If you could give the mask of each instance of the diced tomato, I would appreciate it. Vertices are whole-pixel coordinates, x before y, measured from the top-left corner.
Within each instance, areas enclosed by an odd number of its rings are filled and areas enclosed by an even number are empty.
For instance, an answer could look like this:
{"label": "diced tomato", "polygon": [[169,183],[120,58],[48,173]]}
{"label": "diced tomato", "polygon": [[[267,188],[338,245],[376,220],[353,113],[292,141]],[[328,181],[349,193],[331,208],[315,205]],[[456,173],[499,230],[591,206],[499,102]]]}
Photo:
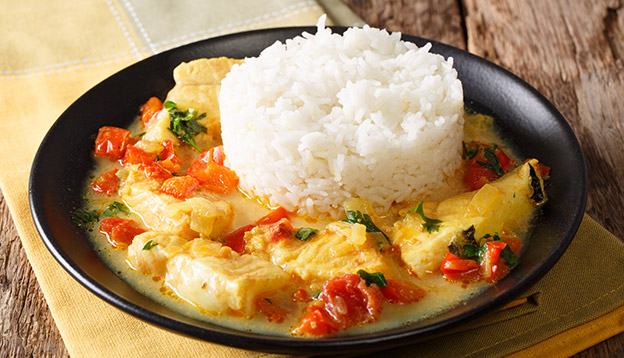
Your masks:
{"label": "diced tomato", "polygon": [[280,240],[289,238],[293,237],[294,229],[290,222],[288,218],[283,218],[276,222],[269,225],[270,241],[275,243],[280,241]]}
{"label": "diced tomato", "polygon": [[332,318],[326,310],[316,305],[310,305],[308,308],[300,324],[295,328],[293,332],[300,335],[325,336],[338,332],[340,328],[336,322]]}
{"label": "diced tomato", "polygon": [[319,296],[319,300],[309,306],[299,326],[295,328],[294,333],[321,336],[332,334],[361,323],[367,323],[377,320],[381,314],[383,295],[379,288],[375,285],[367,286],[365,281],[355,274],[345,274],[326,281]]}
{"label": "diced tomato", "polygon": [[144,124],[148,124],[152,119],[156,117],[158,113],[163,109],[163,104],[161,100],[155,97],[151,97],[145,104],[140,107],[141,119]]}
{"label": "diced tomato", "polygon": [[217,146],[203,152],[199,157],[202,162],[207,163],[212,162],[220,165],[224,165],[225,155],[224,151],[223,150],[223,146]]}
{"label": "diced tomato", "polygon": [[487,242],[487,259],[494,263],[499,261],[498,260],[501,252],[507,245],[505,242],[501,241],[489,241],[491,242]]}
{"label": "diced tomato", "polygon": [[383,296],[379,288],[375,285],[367,286],[365,281],[356,274],[345,274],[326,281],[323,285],[321,293],[319,297],[325,304],[324,308],[334,320],[340,328],[344,329],[362,323],[372,322],[378,319],[381,313]]}
{"label": "diced tomato", "polygon": [[95,142],[95,155],[98,156],[107,158],[113,161],[117,160],[123,157],[130,138],[130,131],[121,128],[109,126],[104,126],[99,129]]}
{"label": "diced tomato", "polygon": [[256,300],[256,306],[259,311],[266,317],[269,322],[274,322],[279,323],[283,322],[288,312],[283,308],[276,305],[271,300],[266,298],[258,297]]}
{"label": "diced tomato", "polygon": [[266,215],[256,221],[256,225],[269,224],[274,223],[279,221],[282,219],[289,219],[288,214],[286,210],[282,207],[281,206],[273,210]]}
{"label": "diced tomato", "polygon": [[187,171],[187,175],[195,177],[203,187],[212,192],[225,195],[230,193],[238,184],[239,180],[235,172],[226,167],[213,162],[204,163],[199,156],[193,162]]}
{"label": "diced tomato", "polygon": [[116,192],[119,188],[120,182],[119,178],[116,175],[117,169],[116,168],[104,173],[95,179],[91,187],[93,191],[100,193],[105,194],[109,196]]}
{"label": "diced tomato", "polygon": [[463,180],[465,185],[471,190],[477,190],[484,186],[485,184],[493,181],[499,178],[491,169],[479,165],[475,163],[474,165],[470,165],[467,171],[464,176]]}
{"label": "diced tomato", "polygon": [[156,159],[156,155],[152,153],[145,152],[145,151],[132,145],[128,145],[124,155],[121,161],[123,165],[135,164],[152,165]]}
{"label": "diced tomato", "polygon": [[497,148],[495,152],[502,170],[506,173],[515,165],[516,165],[515,161],[513,161],[499,148]]}
{"label": "diced tomato", "polygon": [[509,238],[502,238],[502,241],[506,243],[510,248],[517,256],[520,256],[521,251],[523,246],[522,241],[515,237],[511,237]]}
{"label": "diced tomato", "polygon": [[479,276],[479,271],[480,267],[479,263],[473,260],[463,259],[451,253],[447,253],[441,267],[442,272],[448,280],[455,281],[471,281],[476,280]]}
{"label": "diced tomato", "polygon": [[245,245],[244,236],[247,231],[249,231],[255,227],[255,225],[247,225],[237,229],[230,233],[225,237],[225,241],[224,245],[229,247],[236,252],[240,254],[244,252]]}
{"label": "diced tomato", "polygon": [[298,288],[292,295],[292,300],[295,302],[308,302],[310,301],[310,297],[308,293],[305,289],[301,288]]}
{"label": "diced tomato", "polygon": [[171,173],[179,173],[180,169],[180,165],[181,161],[180,160],[175,153],[175,148],[171,140],[167,140],[162,143],[164,149],[159,153],[158,158],[159,159],[158,164],[167,170]]}
{"label": "diced tomato", "polygon": [[397,304],[409,304],[417,302],[423,298],[426,292],[425,290],[407,281],[399,280],[387,279],[387,286],[380,288],[383,295],[390,303]]}
{"label": "diced tomato", "polygon": [[492,266],[490,280],[493,282],[499,281],[501,279],[509,272],[510,268],[510,267],[505,264],[504,265],[504,260],[500,259],[499,258],[499,262],[495,265]]}
{"label": "diced tomato", "polygon": [[225,155],[224,151],[223,150],[223,146],[218,146],[210,149],[201,153],[199,157],[198,157],[202,162],[207,163],[212,162],[220,165],[224,165]]}
{"label": "diced tomato", "polygon": [[490,241],[486,243],[487,248],[485,256],[482,261],[481,266],[481,276],[485,279],[493,280],[493,273],[498,270],[498,263],[501,250],[507,245],[501,241]]}
{"label": "diced tomato", "polygon": [[199,185],[198,180],[190,176],[186,175],[186,176],[171,177],[171,178],[165,180],[160,189],[159,192],[173,196],[179,199],[184,199],[188,197]]}
{"label": "diced tomato", "polygon": [[[467,162],[467,170],[464,177],[464,184],[471,190],[477,190],[487,183],[498,179],[501,175],[496,174],[496,172],[489,168],[483,166],[478,162],[485,163],[489,162],[485,155],[486,149],[489,150],[493,149],[493,152],[497,159],[501,170],[505,173],[509,172],[517,163],[509,158],[503,150],[497,147],[493,148],[489,145],[477,142],[472,142],[465,144],[466,150],[471,152],[474,156]],[[467,151],[463,154],[466,155]]]}
{"label": "diced tomato", "polygon": [[117,218],[109,218],[102,220],[99,231],[106,236],[110,244],[115,248],[122,248],[132,243],[135,236],[145,232],[145,230],[137,226],[134,220]]}

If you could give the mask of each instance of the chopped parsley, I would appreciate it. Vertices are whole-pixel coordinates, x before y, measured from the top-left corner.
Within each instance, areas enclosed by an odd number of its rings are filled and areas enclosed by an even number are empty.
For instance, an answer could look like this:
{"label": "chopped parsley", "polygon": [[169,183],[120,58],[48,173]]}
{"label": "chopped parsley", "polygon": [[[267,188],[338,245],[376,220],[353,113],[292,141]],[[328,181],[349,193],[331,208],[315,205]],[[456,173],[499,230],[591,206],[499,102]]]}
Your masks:
{"label": "chopped parsley", "polygon": [[423,222],[421,223],[423,232],[426,231],[429,233],[439,230],[442,221],[435,219],[429,218],[424,215],[423,208],[423,201],[420,201],[417,205],[408,210],[406,214],[399,218],[398,220],[402,220],[408,213],[412,212],[418,214],[422,218]]}
{"label": "chopped parsley", "polygon": [[104,217],[112,217],[116,215],[117,213],[121,212],[126,214],[130,213],[129,209],[122,203],[117,201],[112,202],[114,203],[109,204],[101,216]]}
{"label": "chopped parsley", "polygon": [[496,147],[487,147],[483,148],[484,155],[487,162],[477,161],[476,163],[481,166],[491,170],[499,177],[505,174],[505,173],[501,166],[498,158],[495,153]]}
{"label": "chopped parsley", "polygon": [[360,211],[346,210],[347,219],[342,219],[341,222],[346,222],[352,224],[358,223],[364,225],[366,228],[366,232],[375,233],[381,233],[388,243],[390,243],[389,237],[380,229],[374,224],[371,218],[368,214],[362,213]]}
{"label": "chopped parsley", "polygon": [[195,109],[191,108],[185,111],[178,109],[176,103],[171,101],[166,101],[163,105],[168,111],[170,118],[169,130],[185,143],[189,145],[198,152],[202,152],[195,141],[195,136],[201,133],[207,133],[207,128],[197,121],[206,117],[206,113],[199,114]]}
{"label": "chopped parsley", "polygon": [[146,242],[142,249],[143,250],[150,250],[159,244],[157,242],[153,242],[153,240],[150,240]]}
{"label": "chopped parsley", "polygon": [[503,258],[505,261],[507,266],[512,267],[516,266],[520,261],[519,257],[513,252],[509,246],[504,246],[506,247],[502,249],[500,253],[500,258]]}
{"label": "chopped parsley", "polygon": [[99,220],[99,214],[95,211],[80,210],[76,210],[72,215],[72,219],[77,226],[84,228],[91,228],[93,224]]}
{"label": "chopped parsley", "polygon": [[318,230],[312,228],[306,227],[302,227],[296,231],[295,236],[298,239],[302,241],[306,241],[312,236],[318,233]]}
{"label": "chopped parsley", "polygon": [[463,158],[469,160],[475,158],[478,153],[479,149],[479,145],[477,144],[474,150],[468,150],[468,147],[467,147],[465,142],[462,142],[463,146]]}
{"label": "chopped parsley", "polygon": [[362,279],[365,281],[367,286],[370,286],[371,284],[375,284],[380,288],[386,287],[387,286],[387,282],[382,272],[369,273],[361,269],[357,271],[357,273],[360,277]]}
{"label": "chopped parsley", "polygon": [[271,300],[270,299],[265,297],[266,298],[263,298],[265,301],[272,305],[273,304]]}

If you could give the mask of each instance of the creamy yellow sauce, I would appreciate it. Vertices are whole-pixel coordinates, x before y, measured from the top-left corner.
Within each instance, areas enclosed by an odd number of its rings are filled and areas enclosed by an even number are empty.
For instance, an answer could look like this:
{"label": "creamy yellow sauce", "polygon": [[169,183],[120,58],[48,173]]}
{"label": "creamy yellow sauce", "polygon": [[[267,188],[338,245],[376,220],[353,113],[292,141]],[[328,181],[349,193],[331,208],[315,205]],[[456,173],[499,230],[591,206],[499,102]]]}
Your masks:
{"label": "creamy yellow sauce", "polygon": [[[138,291],[169,308],[196,319],[245,331],[251,331],[279,335],[290,335],[291,328],[298,324],[301,314],[292,314],[282,323],[268,322],[262,314],[258,313],[251,319],[207,313],[193,304],[177,296],[169,289],[164,287],[162,278],[141,274],[131,269],[126,258],[126,250],[113,249],[102,234],[98,233],[97,228],[90,233],[91,243],[100,257],[110,269]],[[422,320],[445,311],[477,295],[491,284],[483,282],[477,282],[467,285],[460,283],[447,281],[439,274],[427,275],[419,279],[407,274],[401,279],[407,279],[425,289],[427,293],[423,299],[417,303],[408,305],[390,304],[385,302],[381,318],[376,322],[351,328],[339,334],[346,335],[376,331],[399,326]],[[496,143],[503,147],[510,157],[517,158],[494,129],[493,120],[489,117],[477,114],[466,114],[465,141],[473,140],[488,143]],[[271,211],[257,201],[246,197],[238,192],[221,198],[233,204],[235,214],[232,225],[233,229],[252,223]],[[92,181],[98,175],[111,169],[115,165],[108,160],[96,159],[96,165],[85,189],[86,209],[101,212],[113,201],[122,201],[117,194],[107,197],[92,192],[89,188]],[[460,169],[455,178],[450,178],[447,190],[436,193],[435,199],[439,200],[466,191],[461,180],[463,173]],[[322,230],[329,221],[292,217],[291,221],[294,227],[312,227]],[[388,228],[397,217],[395,212],[388,214],[382,214],[379,225],[383,229]],[[128,215],[123,214],[119,216],[141,222],[141,218],[132,212]],[[138,124],[131,128],[132,135],[137,135],[141,131]],[[288,291],[279,299],[286,301],[292,291]],[[296,310],[303,311],[304,305],[298,305]]]}

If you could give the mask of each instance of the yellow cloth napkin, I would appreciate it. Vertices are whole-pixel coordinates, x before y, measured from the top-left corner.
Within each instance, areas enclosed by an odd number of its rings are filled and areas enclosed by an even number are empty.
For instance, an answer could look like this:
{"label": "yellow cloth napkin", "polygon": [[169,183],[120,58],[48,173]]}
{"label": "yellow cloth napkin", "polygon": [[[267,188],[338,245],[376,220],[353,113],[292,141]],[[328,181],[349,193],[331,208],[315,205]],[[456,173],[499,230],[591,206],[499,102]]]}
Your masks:
{"label": "yellow cloth napkin", "polygon": [[[263,0],[255,1],[240,0],[212,1],[179,0],[173,3],[142,0],[94,0],[80,3],[64,0],[21,0],[0,12],[0,114],[0,161],[4,164],[0,176],[0,186],[9,206],[24,247],[69,352],[73,357],[124,357],[131,356],[160,357],[185,357],[202,356],[225,357],[272,356],[203,342],[177,335],[147,324],[103,302],[74,281],[55,261],[40,240],[30,216],[27,190],[29,170],[39,143],[56,118],[79,96],[106,77],[149,55],[186,43],[223,34],[257,28],[315,24],[318,17],[326,11],[335,25],[357,25],[362,21],[338,1]],[[497,355],[507,354],[543,341],[520,354],[534,354],[541,351],[573,353],[622,331],[622,274],[624,267],[624,250],[619,242],[587,216],[571,248],[549,274],[526,294],[521,304],[483,317],[429,342],[398,349],[392,353],[410,355],[416,352],[429,352],[428,356]],[[578,262],[600,256],[585,257],[583,245],[592,243],[593,250],[608,247],[615,262],[609,285],[582,289],[583,295],[565,298],[574,294],[556,280],[574,275],[588,279],[597,264],[584,267]],[[471,339],[477,342],[460,354],[452,344],[454,338],[463,345]],[[595,319],[610,311],[603,319]],[[521,326],[533,329],[516,330]]]}

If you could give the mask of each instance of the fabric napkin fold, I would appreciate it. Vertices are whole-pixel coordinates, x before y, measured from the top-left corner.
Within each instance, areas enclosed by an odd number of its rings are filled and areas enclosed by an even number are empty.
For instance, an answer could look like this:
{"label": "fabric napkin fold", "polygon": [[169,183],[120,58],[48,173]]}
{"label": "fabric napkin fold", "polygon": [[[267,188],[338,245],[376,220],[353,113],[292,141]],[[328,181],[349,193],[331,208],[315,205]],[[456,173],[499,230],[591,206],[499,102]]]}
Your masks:
{"label": "fabric napkin fold", "polygon": [[[329,0],[310,1],[286,0],[207,2],[180,0],[173,6],[168,3],[142,0],[96,0],[79,3],[63,0],[23,0],[0,12],[0,54],[0,162],[4,163],[0,176],[0,184],[26,252],[69,353],[75,357],[171,357],[211,356],[216,357],[252,357],[272,355],[232,348],[184,337],[145,323],[105,303],[73,280],[58,264],[44,246],[33,224],[28,203],[28,177],[34,155],[43,137],[56,118],[79,96],[106,77],[143,58],[179,45],[223,34],[266,27],[313,25],[321,14],[327,13],[334,24],[347,26],[362,24],[361,20],[339,1]],[[590,218],[586,216],[571,246],[554,268],[511,307],[497,311],[446,332],[428,341],[392,350],[398,356],[499,356],[522,350],[517,355],[530,356],[543,352],[567,356],[623,331],[624,301],[622,272],[624,272],[624,245]]]}

